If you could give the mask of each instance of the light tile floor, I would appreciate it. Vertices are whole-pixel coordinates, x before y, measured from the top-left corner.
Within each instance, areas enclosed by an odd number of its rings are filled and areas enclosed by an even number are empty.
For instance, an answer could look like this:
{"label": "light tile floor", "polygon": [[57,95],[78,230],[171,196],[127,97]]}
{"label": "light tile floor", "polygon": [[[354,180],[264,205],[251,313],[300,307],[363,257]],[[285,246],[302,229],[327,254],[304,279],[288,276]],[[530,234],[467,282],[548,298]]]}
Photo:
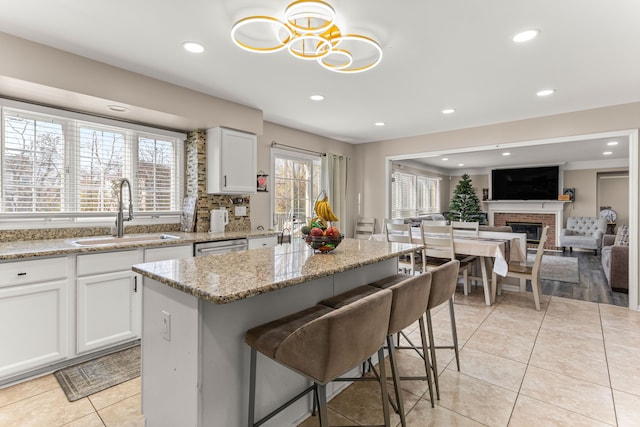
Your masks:
{"label": "light tile floor", "polygon": [[[535,311],[531,294],[504,293],[492,307],[485,307],[481,289],[476,289],[468,298],[457,293],[455,306],[460,348],[461,372],[457,372],[453,351],[439,350],[437,355],[441,394],[435,408],[431,408],[426,383],[418,381],[402,382],[408,427],[445,426],[640,426],[640,313],[616,306],[555,297],[544,296],[541,312]],[[14,426],[135,427],[145,425],[140,410],[140,378],[136,379],[72,403],[68,402],[53,375],[49,375],[0,390],[0,426]],[[374,382],[352,384],[330,402],[330,417],[333,424],[356,426],[381,422],[380,397]],[[433,311],[436,344],[446,344],[451,335],[447,304]],[[422,366],[418,357],[407,350],[398,354],[401,375],[420,374]],[[301,427],[317,426],[317,419],[312,417],[304,422]],[[410,337],[418,337],[417,325],[406,330]],[[399,417],[393,413],[393,425],[398,425]]]}

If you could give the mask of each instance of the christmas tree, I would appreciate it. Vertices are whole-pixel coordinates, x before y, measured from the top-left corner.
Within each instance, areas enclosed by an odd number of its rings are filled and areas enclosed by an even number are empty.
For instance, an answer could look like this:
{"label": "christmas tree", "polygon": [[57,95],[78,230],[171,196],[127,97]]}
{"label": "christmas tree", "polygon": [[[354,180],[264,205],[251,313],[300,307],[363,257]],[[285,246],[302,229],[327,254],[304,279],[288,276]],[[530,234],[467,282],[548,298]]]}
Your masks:
{"label": "christmas tree", "polygon": [[464,173],[462,176],[456,187],[450,203],[448,218],[451,221],[460,221],[469,222],[476,221],[483,222],[484,217],[480,206],[480,202],[474,191],[471,180],[468,174]]}

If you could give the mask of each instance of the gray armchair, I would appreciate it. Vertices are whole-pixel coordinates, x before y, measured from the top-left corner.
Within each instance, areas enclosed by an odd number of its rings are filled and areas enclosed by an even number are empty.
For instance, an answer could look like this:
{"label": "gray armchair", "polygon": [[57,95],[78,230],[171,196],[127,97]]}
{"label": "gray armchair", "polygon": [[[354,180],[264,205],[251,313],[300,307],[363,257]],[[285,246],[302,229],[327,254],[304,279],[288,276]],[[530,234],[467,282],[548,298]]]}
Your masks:
{"label": "gray armchair", "polygon": [[571,252],[573,248],[592,249],[595,255],[602,245],[602,238],[606,231],[606,219],[595,217],[569,217],[567,221],[566,228],[562,228],[559,239],[563,252],[567,246]]}

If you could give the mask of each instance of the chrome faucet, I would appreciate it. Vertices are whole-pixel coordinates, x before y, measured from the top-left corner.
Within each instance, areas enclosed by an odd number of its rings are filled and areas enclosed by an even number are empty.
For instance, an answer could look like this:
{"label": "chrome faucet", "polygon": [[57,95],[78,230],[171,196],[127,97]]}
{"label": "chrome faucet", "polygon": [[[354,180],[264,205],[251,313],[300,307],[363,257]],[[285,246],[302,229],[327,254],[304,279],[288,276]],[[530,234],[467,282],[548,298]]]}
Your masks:
{"label": "chrome faucet", "polygon": [[[118,211],[116,221],[116,237],[123,237],[124,233],[124,221],[131,221],[133,218],[133,211],[132,194],[131,185],[130,181],[126,178],[122,178],[119,182],[118,205]],[[127,218],[124,218],[123,195],[123,189],[125,182],[128,186],[129,200],[129,213]]]}

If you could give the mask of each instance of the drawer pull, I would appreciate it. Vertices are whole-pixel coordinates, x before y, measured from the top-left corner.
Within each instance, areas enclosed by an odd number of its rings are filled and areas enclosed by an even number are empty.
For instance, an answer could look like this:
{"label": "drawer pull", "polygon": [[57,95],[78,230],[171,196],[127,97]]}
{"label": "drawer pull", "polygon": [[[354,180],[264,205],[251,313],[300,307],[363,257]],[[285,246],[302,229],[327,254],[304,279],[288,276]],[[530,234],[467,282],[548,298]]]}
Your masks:
{"label": "drawer pull", "polygon": [[25,276],[28,274],[25,272],[21,272],[16,274],[18,275],[16,276]]}

